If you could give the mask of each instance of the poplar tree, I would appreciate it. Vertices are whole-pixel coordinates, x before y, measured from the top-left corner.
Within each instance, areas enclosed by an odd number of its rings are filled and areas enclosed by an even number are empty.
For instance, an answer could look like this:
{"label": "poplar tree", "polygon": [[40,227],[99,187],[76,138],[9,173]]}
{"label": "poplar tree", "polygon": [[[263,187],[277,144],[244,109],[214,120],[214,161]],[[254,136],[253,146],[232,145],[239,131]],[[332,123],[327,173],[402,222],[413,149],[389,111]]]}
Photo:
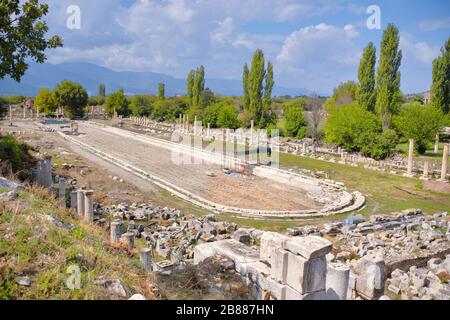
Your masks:
{"label": "poplar tree", "polygon": [[195,75],[193,89],[193,106],[196,107],[201,107],[202,105],[202,97],[204,89],[205,83],[205,79],[204,81],[205,74],[204,67],[203,65],[198,68],[197,69]]}
{"label": "poplar tree", "polygon": [[99,90],[98,93],[99,97],[105,97],[106,95],[106,88],[104,84],[102,84],[99,86]]}
{"label": "poplar tree", "polygon": [[375,81],[376,49],[371,41],[364,50],[363,55],[360,61],[358,70],[358,74],[359,84],[357,90],[357,100],[359,105],[366,110],[372,112],[374,111],[376,102]]}
{"label": "poplar tree", "polygon": [[431,104],[440,109],[446,114],[448,114],[450,110],[450,37],[446,42],[444,46],[441,50],[441,56],[437,57],[433,62],[432,78],[431,97]]}
{"label": "poplar tree", "polygon": [[248,86],[249,71],[247,63],[245,63],[243,69],[243,109],[246,111],[250,110],[249,109],[250,102],[249,93],[249,84]]}
{"label": "poplar tree", "polygon": [[193,103],[193,90],[195,74],[195,70],[191,70],[188,75],[187,80],[187,93],[188,103],[189,107],[192,107]]}
{"label": "poplar tree", "polygon": [[392,115],[396,112],[401,94],[400,89],[400,73],[399,69],[401,64],[402,57],[402,53],[399,49],[399,32],[397,27],[393,24],[389,24],[382,35],[380,58],[377,73],[376,104],[376,111],[382,122],[383,130],[390,128]]}
{"label": "poplar tree", "polygon": [[264,55],[262,50],[258,49],[255,53],[253,57],[248,79],[248,89],[250,102],[249,106],[249,110],[252,114],[254,118],[255,122],[259,123],[261,117],[262,111],[262,99],[263,81],[265,77],[265,64]]}
{"label": "poplar tree", "polygon": [[165,99],[165,84],[163,83],[159,83],[158,86],[158,100],[160,100],[160,101]]}

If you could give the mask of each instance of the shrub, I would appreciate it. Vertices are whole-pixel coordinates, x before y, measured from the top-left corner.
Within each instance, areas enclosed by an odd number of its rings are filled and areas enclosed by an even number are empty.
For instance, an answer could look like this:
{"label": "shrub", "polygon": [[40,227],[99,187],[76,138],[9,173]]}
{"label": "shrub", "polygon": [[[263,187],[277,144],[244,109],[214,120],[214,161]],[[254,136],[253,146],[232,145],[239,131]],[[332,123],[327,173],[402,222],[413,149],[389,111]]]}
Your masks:
{"label": "shrub", "polygon": [[293,137],[297,139],[305,138],[307,131],[307,123],[303,114],[305,106],[296,102],[295,104],[288,104],[284,106],[284,114],[286,133],[288,136]]}
{"label": "shrub", "polygon": [[415,143],[415,148],[419,154],[424,154],[427,148],[429,142],[433,141],[436,133],[444,124],[445,119],[442,111],[431,104],[423,105],[417,102],[407,103],[402,106],[398,115],[394,117],[393,122],[394,126],[401,134],[405,139],[414,139]]}
{"label": "shrub", "polygon": [[240,125],[238,117],[238,112],[235,106],[226,104],[221,107],[218,114],[217,121],[217,125],[222,128],[226,128],[235,129],[239,127]]}

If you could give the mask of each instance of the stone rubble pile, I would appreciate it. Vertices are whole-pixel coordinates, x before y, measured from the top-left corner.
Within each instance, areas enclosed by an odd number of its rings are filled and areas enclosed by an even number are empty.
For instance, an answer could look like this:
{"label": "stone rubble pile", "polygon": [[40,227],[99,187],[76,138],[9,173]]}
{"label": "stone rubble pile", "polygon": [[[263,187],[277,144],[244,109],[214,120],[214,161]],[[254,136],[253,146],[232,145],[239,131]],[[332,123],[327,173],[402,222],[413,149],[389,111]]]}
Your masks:
{"label": "stone rubble pile", "polygon": [[96,206],[95,209],[99,224],[106,221],[107,217],[125,226],[121,230],[125,232],[120,235],[122,239],[128,236],[144,239],[149,247],[159,256],[166,260],[153,264],[153,270],[169,274],[178,265],[192,261],[194,254],[194,246],[203,243],[209,243],[222,240],[234,238],[243,243],[253,244],[257,236],[261,233],[254,229],[237,229],[237,224],[218,221],[214,213],[199,218],[182,214],[179,210],[147,204],[135,204],[130,205],[122,204],[105,207]]}
{"label": "stone rubble pile", "polygon": [[447,255],[444,261],[438,258],[429,259],[426,268],[418,268],[415,266],[410,267],[407,272],[397,269],[392,272],[390,277],[387,282],[388,283],[387,290],[395,295],[399,296],[404,300],[450,300],[450,255]]}

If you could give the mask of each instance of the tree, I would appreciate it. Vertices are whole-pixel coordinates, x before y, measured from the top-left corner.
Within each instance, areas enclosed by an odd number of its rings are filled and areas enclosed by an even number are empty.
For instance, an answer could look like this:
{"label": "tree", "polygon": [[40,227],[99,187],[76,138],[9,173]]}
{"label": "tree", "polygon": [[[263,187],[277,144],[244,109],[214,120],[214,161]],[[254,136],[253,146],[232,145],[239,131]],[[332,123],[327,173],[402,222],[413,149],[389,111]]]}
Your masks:
{"label": "tree", "polygon": [[0,118],[4,116],[6,114],[7,110],[7,101],[2,97],[0,97]]}
{"label": "tree", "polygon": [[154,104],[152,114],[152,118],[157,121],[163,121],[167,119],[169,115],[170,107],[171,105],[169,101],[165,100],[156,100],[158,101]]}
{"label": "tree", "polygon": [[284,116],[285,122],[286,134],[297,139],[301,139],[305,137],[307,130],[307,124],[304,117],[303,113],[305,108],[305,104],[294,103],[290,103],[284,106]]}
{"label": "tree", "polygon": [[358,151],[367,156],[377,159],[383,159],[390,155],[397,142],[396,134],[391,130],[387,130],[383,132],[381,124],[377,116],[361,107],[358,104],[355,103],[338,107],[335,106],[330,108],[325,128],[325,140],[330,143],[334,143],[351,151]]}
{"label": "tree", "polygon": [[195,75],[193,89],[193,107],[203,107],[202,95],[204,90],[205,80],[205,72],[204,67],[203,65],[197,68]]}
{"label": "tree", "polygon": [[21,79],[28,67],[29,60],[34,60],[35,62],[42,63],[46,60],[45,50],[62,46],[62,41],[60,37],[54,36],[48,39],[45,38],[48,31],[48,27],[46,23],[42,18],[48,14],[48,4],[40,4],[38,0],[19,1],[19,0],[0,1],[0,80],[9,75],[13,79],[17,81]]}
{"label": "tree", "polygon": [[446,114],[448,114],[450,110],[450,39],[449,37],[444,46],[441,50],[441,56],[437,57],[433,62],[432,78],[431,99],[431,103],[436,107],[442,110]]}
{"label": "tree", "polygon": [[130,100],[129,106],[128,106],[133,116],[147,116],[151,115],[152,111],[152,104],[149,97],[141,95],[136,95],[138,96],[133,96]]}
{"label": "tree", "polygon": [[165,87],[164,83],[159,83],[158,86],[158,100],[164,100],[165,98]]}
{"label": "tree", "polygon": [[235,106],[227,104],[221,107],[219,111],[217,121],[217,125],[222,128],[226,128],[235,129],[239,127],[240,125],[238,118],[238,112]]}
{"label": "tree", "polygon": [[263,105],[261,117],[259,120],[259,127],[266,127],[270,124],[275,124],[276,120],[276,115],[272,108],[272,99],[271,97],[274,84],[273,75],[273,66],[269,60],[267,65],[267,69],[266,73],[265,82]]}
{"label": "tree", "polygon": [[261,117],[262,111],[262,101],[263,81],[265,77],[265,63],[263,51],[259,49],[254,53],[252,60],[251,67],[248,78],[248,88],[250,104],[249,105],[249,109],[253,116],[256,123],[258,123]]}
{"label": "tree", "polygon": [[82,117],[84,114],[84,110],[87,105],[88,101],[88,95],[85,89],[78,83],[65,80],[59,84],[55,86],[54,91],[54,95],[57,105],[65,107],[65,111],[71,119],[78,117]]}
{"label": "tree", "polygon": [[313,92],[310,96],[308,100],[309,118],[310,131],[314,142],[318,142],[319,132],[319,125],[321,124],[323,117],[324,119],[325,114],[322,107],[322,104],[318,96]]}
{"label": "tree", "polygon": [[375,75],[376,53],[376,49],[371,41],[364,50],[362,58],[361,58],[358,70],[358,74],[359,84],[357,90],[356,96],[359,105],[369,111],[373,112],[375,108],[376,99],[375,86]]}
{"label": "tree", "polygon": [[34,105],[38,112],[43,112],[47,115],[49,115],[54,112],[55,112],[58,106],[54,96],[51,90],[47,88],[41,88],[38,95],[36,98]]}
{"label": "tree", "polygon": [[216,100],[216,98],[214,92],[208,88],[207,88],[203,90],[201,100],[203,104],[203,106],[207,106],[215,102]]}
{"label": "tree", "polygon": [[357,96],[358,84],[353,81],[348,81],[339,84],[333,91],[333,95],[325,101],[325,109],[328,109],[329,107],[346,105],[354,102]]}
{"label": "tree", "polygon": [[191,70],[188,75],[187,82],[187,94],[189,108],[193,106],[193,90],[195,75],[195,70]]}
{"label": "tree", "polygon": [[376,103],[376,111],[382,123],[383,129],[386,129],[390,127],[392,115],[396,113],[399,105],[399,100],[401,96],[400,87],[400,73],[399,69],[401,64],[402,56],[402,52],[399,48],[399,32],[397,27],[393,24],[389,24],[385,30],[382,37],[380,57],[377,74]]}
{"label": "tree", "polygon": [[202,122],[204,127],[207,127],[208,123],[209,123],[212,128],[217,128],[218,126],[218,117],[219,113],[223,106],[223,102],[219,102],[208,105],[207,108],[206,106],[205,112],[202,118]]}
{"label": "tree", "polygon": [[99,90],[98,95],[100,97],[105,97],[106,95],[106,88],[104,84],[102,84],[99,86]]}
{"label": "tree", "polygon": [[428,143],[434,140],[436,134],[443,124],[444,117],[442,111],[434,105],[430,104],[424,106],[416,102],[411,103],[407,103],[402,106],[398,115],[394,117],[394,126],[402,135],[405,139],[414,139],[416,149],[420,154],[424,154],[427,148]]}
{"label": "tree", "polygon": [[249,93],[249,86],[248,81],[249,75],[249,71],[247,63],[245,63],[243,69],[243,107],[244,111],[249,111],[250,100]]}
{"label": "tree", "polygon": [[109,95],[106,100],[105,107],[106,112],[111,116],[114,115],[114,111],[116,111],[118,115],[126,115],[128,114],[128,110],[129,102],[127,98],[124,94],[123,91],[120,90],[116,92]]}

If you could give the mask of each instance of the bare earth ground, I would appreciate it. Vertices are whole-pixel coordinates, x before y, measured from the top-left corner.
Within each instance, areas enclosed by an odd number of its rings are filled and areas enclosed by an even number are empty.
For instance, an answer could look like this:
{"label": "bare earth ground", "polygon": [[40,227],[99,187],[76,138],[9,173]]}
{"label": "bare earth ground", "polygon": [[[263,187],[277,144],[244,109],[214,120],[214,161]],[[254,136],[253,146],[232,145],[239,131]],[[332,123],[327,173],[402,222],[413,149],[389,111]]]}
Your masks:
{"label": "bare earth ground", "polygon": [[[74,138],[117,158],[155,175],[209,200],[223,205],[254,209],[277,210],[295,210],[320,208],[322,206],[309,198],[303,190],[276,183],[268,179],[256,177],[247,178],[242,176],[238,177],[233,177],[223,174],[220,166],[213,164],[176,164],[171,161],[171,154],[168,150],[137,141],[131,138],[121,137],[94,127],[80,123],[79,132],[84,135]],[[217,177],[210,177],[206,175],[206,171],[214,172]]]}

